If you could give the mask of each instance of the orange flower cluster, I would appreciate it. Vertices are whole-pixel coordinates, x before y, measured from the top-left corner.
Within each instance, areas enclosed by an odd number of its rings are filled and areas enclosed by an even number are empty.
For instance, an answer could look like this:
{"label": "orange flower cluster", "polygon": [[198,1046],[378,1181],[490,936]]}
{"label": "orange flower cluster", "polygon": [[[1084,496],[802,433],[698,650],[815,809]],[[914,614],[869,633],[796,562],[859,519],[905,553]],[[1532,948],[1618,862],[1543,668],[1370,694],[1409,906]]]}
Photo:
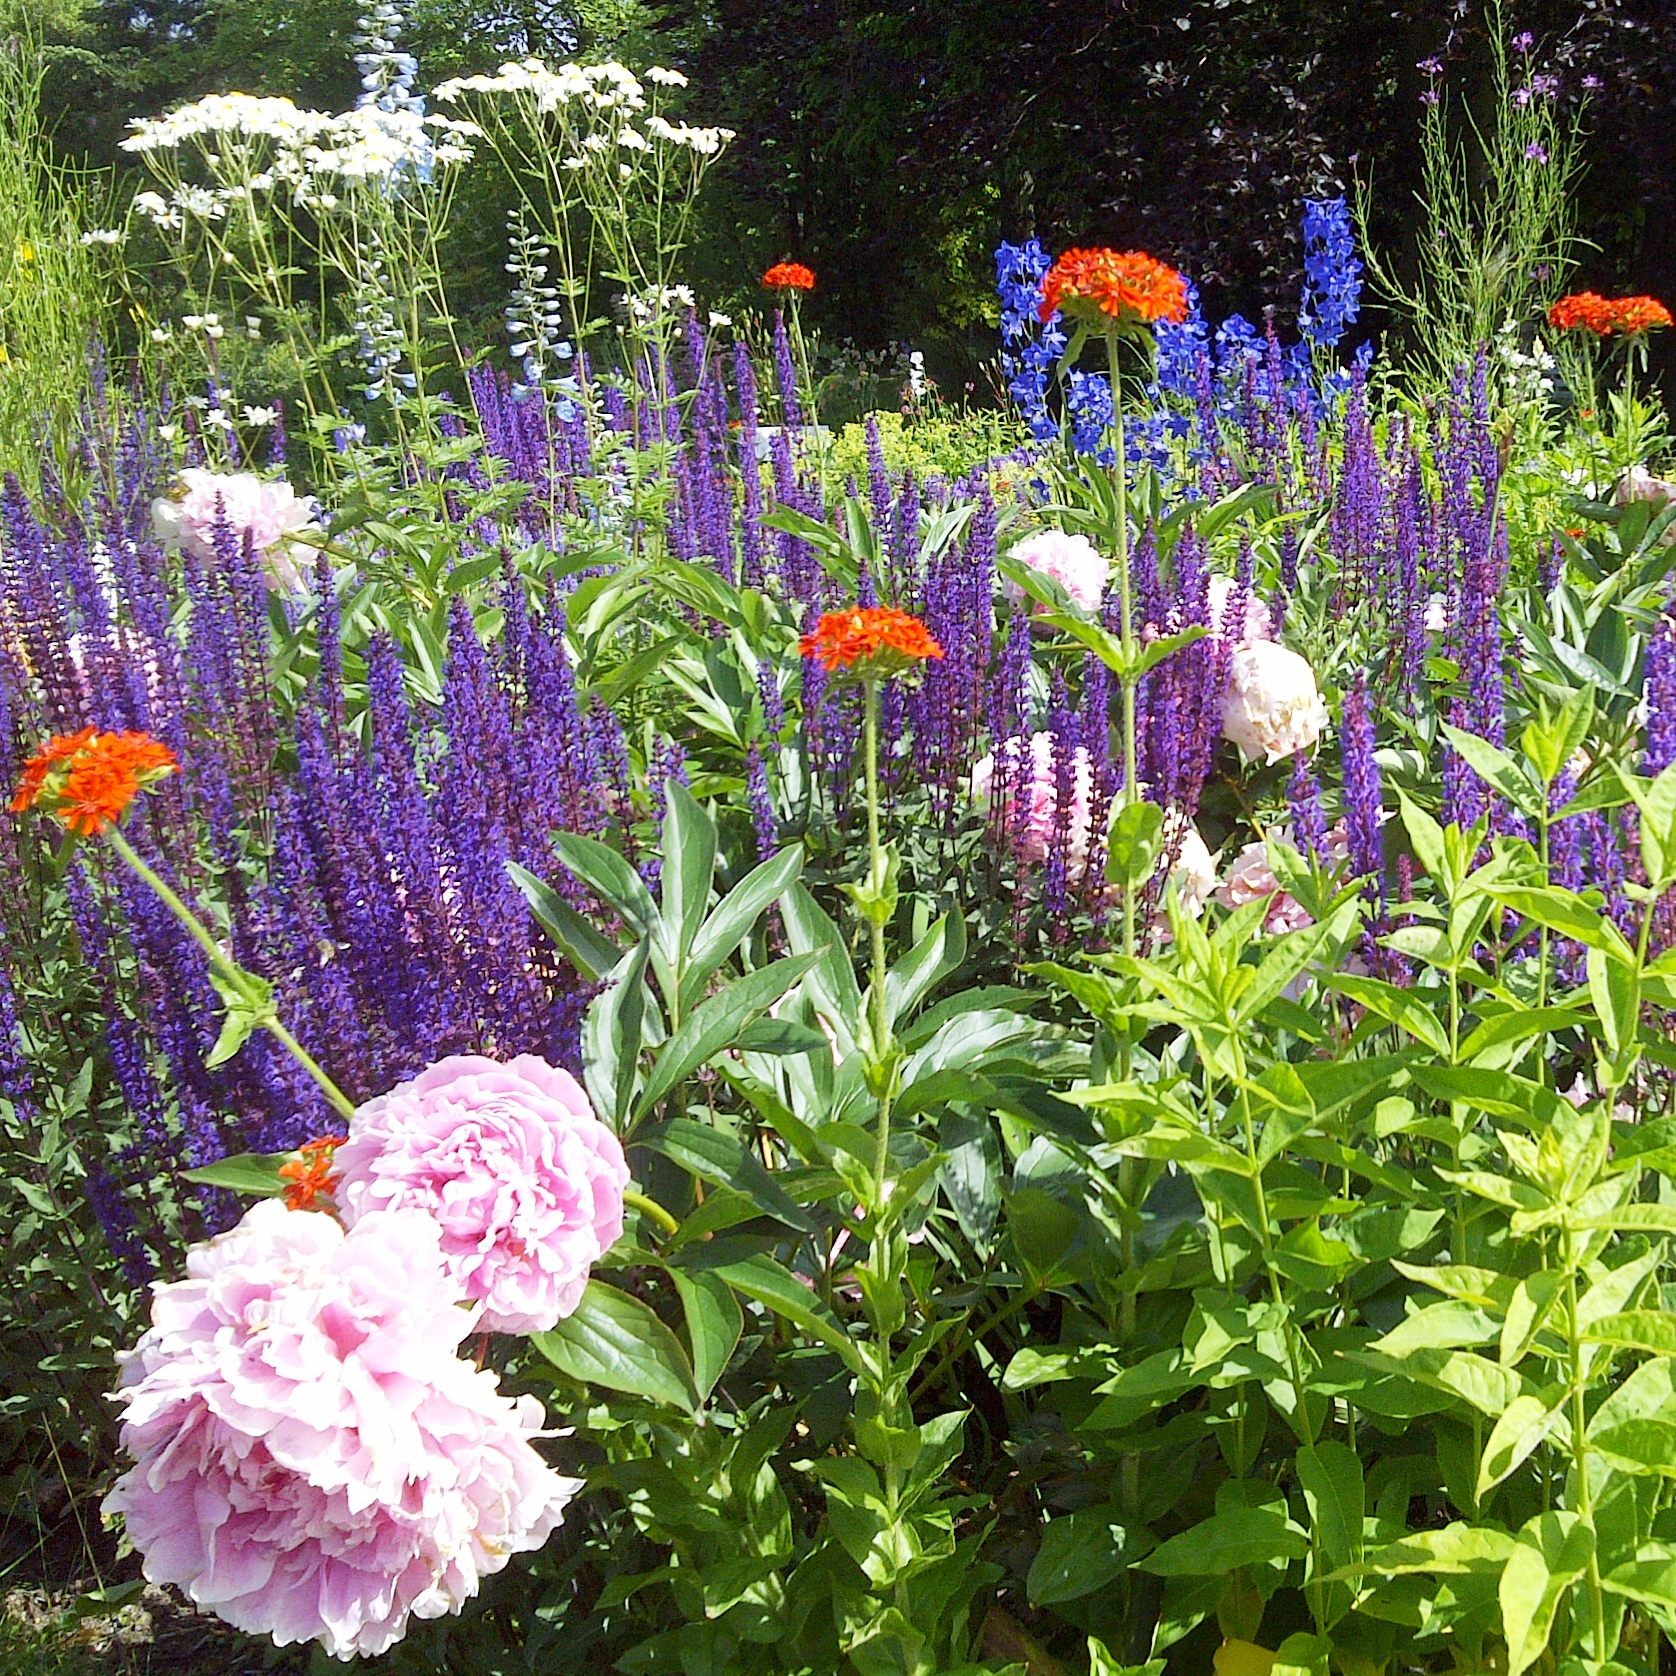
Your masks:
{"label": "orange flower cluster", "polygon": [[866,607],[822,616],[813,632],[802,635],[799,648],[804,657],[817,658],[829,673],[842,672],[861,680],[880,679],[900,674],[931,658],[943,658],[944,651],[918,618],[893,608]]}
{"label": "orange flower cluster", "polygon": [[811,291],[815,286],[815,275],[811,269],[799,263],[781,262],[770,267],[763,275],[762,283],[765,288],[780,290]]}
{"label": "orange flower cluster", "polygon": [[1056,311],[1103,330],[1114,323],[1125,329],[1162,320],[1178,324],[1187,316],[1186,282],[1178,271],[1141,252],[1119,252],[1103,249],[1070,249],[1060,255],[1044,277],[1039,316],[1044,324]]}
{"label": "orange flower cluster", "polygon": [[1672,315],[1664,305],[1652,297],[1642,296],[1608,299],[1591,291],[1563,297],[1551,307],[1548,314],[1549,323],[1559,330],[1582,328],[1602,337],[1614,333],[1635,334],[1672,325]]}
{"label": "orange flower cluster", "polygon": [[314,1209],[316,1197],[332,1195],[340,1178],[332,1173],[330,1167],[336,1150],[342,1143],[342,1137],[322,1136],[304,1143],[297,1151],[297,1156],[279,1167],[279,1176],[292,1184],[285,1191],[285,1203],[290,1210]]}
{"label": "orange flower cluster", "polygon": [[54,736],[26,763],[19,788],[9,807],[16,814],[37,807],[61,820],[74,834],[92,836],[120,819],[140,790],[171,773],[179,766],[169,748],[142,732],[101,733],[91,726],[71,735]]}

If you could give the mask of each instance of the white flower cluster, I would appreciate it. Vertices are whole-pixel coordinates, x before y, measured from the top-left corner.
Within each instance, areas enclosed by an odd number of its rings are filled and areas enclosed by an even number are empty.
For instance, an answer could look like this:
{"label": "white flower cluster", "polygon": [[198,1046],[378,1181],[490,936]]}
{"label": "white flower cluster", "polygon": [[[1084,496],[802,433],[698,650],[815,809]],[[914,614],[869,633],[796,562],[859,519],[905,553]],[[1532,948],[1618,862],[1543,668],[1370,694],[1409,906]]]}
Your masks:
{"label": "white flower cluster", "polygon": [[[616,146],[637,151],[650,151],[654,139],[710,158],[736,136],[731,129],[673,124],[654,112],[645,119],[645,134],[632,126],[632,119],[648,108],[648,96],[640,80],[621,63],[581,66],[570,62],[553,71],[539,57],[503,64],[498,72],[453,79],[434,90],[438,101],[454,102],[469,93],[528,98],[538,113],[550,114],[575,104],[588,113],[615,112],[623,115],[623,126],[611,134],[590,134],[582,143],[597,151]],[[680,72],[655,66],[646,72],[647,80],[661,87],[685,87],[688,79]],[[566,159],[571,167],[581,166],[579,158]]]}
{"label": "white flower cluster", "polygon": [[620,301],[625,310],[637,323],[649,323],[660,315],[678,309],[693,310],[696,306],[696,298],[691,288],[684,285],[674,285],[651,291],[643,295],[622,294]]}
{"label": "white flower cluster", "polygon": [[163,231],[181,231],[190,220],[211,221],[226,218],[229,206],[286,187],[294,204],[326,212],[339,207],[339,193],[351,183],[385,184],[408,172],[427,180],[435,167],[465,163],[473,154],[471,140],[482,133],[476,125],[440,116],[425,117],[416,101],[389,110],[370,103],[334,116],[299,109],[290,100],[234,94],[209,96],[155,119],[137,119],[123,149],[146,155],[197,147],[212,177],[210,186],[176,182],[167,193],[146,190],[135,197],[134,210]]}

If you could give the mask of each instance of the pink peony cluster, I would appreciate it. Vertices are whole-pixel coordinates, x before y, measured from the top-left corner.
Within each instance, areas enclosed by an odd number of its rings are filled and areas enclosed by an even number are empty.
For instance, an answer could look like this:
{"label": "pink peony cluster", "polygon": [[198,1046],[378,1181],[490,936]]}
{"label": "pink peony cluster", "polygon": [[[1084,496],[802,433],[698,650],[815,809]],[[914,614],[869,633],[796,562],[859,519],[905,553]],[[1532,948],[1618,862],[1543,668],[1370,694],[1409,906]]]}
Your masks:
{"label": "pink peony cluster", "polygon": [[[1261,839],[1245,846],[1234,860],[1224,884],[1216,891],[1216,901],[1232,910],[1261,899],[1270,902],[1264,917],[1264,929],[1271,933],[1282,933],[1304,928],[1314,921],[1300,903],[1281,886],[1272,868],[1266,840]],[[1328,833],[1323,860],[1329,871],[1337,871],[1347,863],[1349,852],[1346,824],[1340,820]],[[1296,841],[1290,826],[1281,826],[1272,834],[1281,841],[1295,846]]]}
{"label": "pink peony cluster", "polygon": [[215,532],[223,521],[236,542],[248,541],[271,591],[301,595],[309,591],[305,568],[314,563],[314,548],[293,538],[305,530],[315,527],[316,503],[310,497],[299,497],[287,482],[263,480],[250,473],[221,474],[191,467],[181,471],[182,494],[157,498],[152,505],[152,525],[159,539],[209,563],[215,559]]}
{"label": "pink peony cluster", "polygon": [[494,1378],[457,1355],[474,1315],[460,1308],[434,1219],[407,1209],[370,1215],[347,1232],[330,1216],[292,1211],[270,1199],[255,1206],[235,1229],[191,1251],[187,1279],[154,1289],[151,1327],[124,1362],[122,1443],[136,1462],[106,1498],[105,1511],[122,1514],[150,1581],[175,1585],[234,1626],[285,1644],[314,1640],[339,1660],[380,1653],[401,1638],[410,1619],[455,1612],[512,1553],[540,1547],[581,1485],[552,1471],[530,1445],[544,1423],[538,1401],[502,1397]]}
{"label": "pink peony cluster", "polygon": [[516,1333],[546,1331],[578,1306],[593,1263],[621,1237],[628,1172],[620,1142],[593,1114],[583,1090],[569,1074],[527,1054],[504,1064],[470,1055],[449,1057],[358,1109],[332,1166],[339,1179],[333,1196],[350,1226],[380,1211],[409,1206],[427,1212],[441,1227],[441,1248],[463,1298],[482,1306],[481,1324],[486,1330]]}
{"label": "pink peony cluster", "polygon": [[[1079,608],[1087,612],[1097,612],[1103,599],[1109,576],[1110,564],[1086,536],[1047,528],[1011,548],[1011,557],[1057,582]],[[1006,592],[1015,602],[1022,597],[1022,590],[1010,582]]]}
{"label": "pink peony cluster", "polygon": [[[990,807],[999,796],[1006,799],[999,812],[1022,860],[1039,863],[1046,860],[1055,843],[1059,825],[1058,789],[1055,759],[1056,735],[1043,730],[1032,735],[1028,743],[1015,737],[978,761],[971,774],[971,794],[977,803]],[[1074,883],[1081,880],[1088,867],[1092,835],[1093,787],[1092,764],[1086,748],[1078,746],[1071,752],[1070,807],[1065,818],[1066,877]]]}

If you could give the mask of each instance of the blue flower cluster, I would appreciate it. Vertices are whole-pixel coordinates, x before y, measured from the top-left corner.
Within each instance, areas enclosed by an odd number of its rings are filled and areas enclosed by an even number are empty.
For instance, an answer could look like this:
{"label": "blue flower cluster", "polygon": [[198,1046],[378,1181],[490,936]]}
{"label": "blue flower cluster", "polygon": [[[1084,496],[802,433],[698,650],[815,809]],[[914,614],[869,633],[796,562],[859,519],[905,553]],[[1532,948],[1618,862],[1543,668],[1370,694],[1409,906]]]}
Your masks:
{"label": "blue flower cluster", "polygon": [[1363,268],[1356,254],[1356,245],[1346,201],[1343,196],[1333,199],[1305,200],[1303,226],[1305,253],[1305,278],[1299,322],[1304,337],[1314,348],[1329,349],[1335,347],[1358,314]]}
{"label": "blue flower cluster", "polygon": [[1041,282],[1052,263],[1036,238],[1019,245],[1003,242],[996,251],[997,289],[1000,303],[1002,347],[1001,364],[1010,392],[1036,441],[1049,441],[1058,435],[1059,427],[1047,404],[1047,387],[1054,368],[1069,342],[1056,312],[1044,326],[1038,316],[1042,295]]}
{"label": "blue flower cluster", "polygon": [[372,105],[385,112],[408,110],[424,115],[424,99],[413,92],[418,66],[412,54],[398,50],[397,42],[405,21],[402,12],[389,0],[378,0],[369,13],[359,18],[354,61],[361,74],[362,91],[357,107]]}

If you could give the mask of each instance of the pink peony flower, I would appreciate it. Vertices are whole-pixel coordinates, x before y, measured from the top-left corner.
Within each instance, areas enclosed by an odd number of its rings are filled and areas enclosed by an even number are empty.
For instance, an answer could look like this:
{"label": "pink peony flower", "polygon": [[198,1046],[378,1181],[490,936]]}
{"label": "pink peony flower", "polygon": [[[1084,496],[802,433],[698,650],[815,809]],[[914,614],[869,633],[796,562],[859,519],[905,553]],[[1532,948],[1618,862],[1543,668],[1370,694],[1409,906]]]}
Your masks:
{"label": "pink peony flower", "polygon": [[[1039,863],[1045,861],[1056,841],[1059,816],[1054,733],[1044,731],[1033,734],[1027,744],[1016,736],[976,763],[970,776],[973,800],[988,804],[1005,795],[1001,816],[1022,860]],[[1064,836],[1067,879],[1079,882],[1088,868],[1092,817],[1092,762],[1086,749],[1079,746],[1071,754],[1070,807]]]}
{"label": "pink peony flower", "polygon": [[1239,644],[1257,640],[1272,641],[1274,634],[1273,616],[1267,605],[1248,592],[1245,596],[1245,608],[1241,619],[1235,622],[1230,615],[1237,584],[1234,579],[1220,574],[1210,576],[1207,591],[1207,617],[1212,636]]}
{"label": "pink peony flower", "polygon": [[583,1090],[567,1072],[525,1054],[504,1065],[480,1056],[451,1056],[358,1109],[333,1163],[340,1180],[334,1195],[347,1225],[381,1209],[416,1206],[436,1218],[442,1229],[442,1249],[464,1298],[483,1304],[481,1324],[486,1330],[523,1333],[548,1330],[578,1306],[593,1263],[622,1236],[624,1191],[630,1179],[619,1141],[593,1114]]}
{"label": "pink peony flower", "polygon": [[[1109,574],[1109,563],[1086,536],[1049,529],[1039,532],[1011,548],[1011,556],[1057,582],[1083,611],[1098,611],[1103,598]],[[1024,596],[1017,584],[1007,583],[1007,595],[1015,602]]]}
{"label": "pink peony flower", "polygon": [[124,1363],[122,1444],[136,1462],[105,1499],[105,1512],[122,1514],[150,1581],[171,1584],[236,1627],[286,1644],[315,1640],[337,1659],[379,1654],[403,1636],[408,1620],[455,1612],[512,1553],[538,1548],[581,1485],[552,1471],[531,1446],[545,1419],[537,1401],[502,1397],[492,1372],[478,1370],[456,1353],[474,1318],[458,1306],[433,1219],[408,1210],[371,1215],[348,1233],[329,1215],[293,1211],[270,1199],[252,1208],[236,1228],[188,1253],[188,1279],[154,1288],[151,1326]]}
{"label": "pink peony flower", "polygon": [[[1231,910],[1260,899],[1268,899],[1270,904],[1264,918],[1264,930],[1273,934],[1301,929],[1313,923],[1312,916],[1281,886],[1271,867],[1266,840],[1261,839],[1245,846],[1233,862],[1226,880],[1216,892],[1216,901]],[[1348,837],[1345,822],[1339,821],[1327,834],[1324,863],[1330,871],[1338,871],[1349,859]],[[1282,826],[1274,831],[1275,838],[1295,846],[1296,839],[1290,826]]]}
{"label": "pink peony flower", "polygon": [[1243,643],[1233,651],[1222,717],[1224,735],[1238,746],[1246,758],[1271,764],[1315,743],[1329,718],[1310,666],[1301,656],[1275,643],[1260,640]]}
{"label": "pink peony flower", "polygon": [[304,568],[314,564],[314,548],[290,538],[313,526],[317,507],[312,498],[297,496],[288,483],[263,481],[251,473],[221,474],[189,467],[180,473],[185,492],[178,497],[161,497],[152,502],[152,522],[159,539],[209,563],[216,559],[214,540],[218,522],[224,520],[236,542],[248,540],[271,591],[305,595],[309,586]]}
{"label": "pink peony flower", "polygon": [[1676,484],[1652,475],[1642,464],[1631,467],[1615,487],[1613,499],[1617,505],[1628,505],[1637,502],[1651,502],[1656,509],[1676,498]]}

